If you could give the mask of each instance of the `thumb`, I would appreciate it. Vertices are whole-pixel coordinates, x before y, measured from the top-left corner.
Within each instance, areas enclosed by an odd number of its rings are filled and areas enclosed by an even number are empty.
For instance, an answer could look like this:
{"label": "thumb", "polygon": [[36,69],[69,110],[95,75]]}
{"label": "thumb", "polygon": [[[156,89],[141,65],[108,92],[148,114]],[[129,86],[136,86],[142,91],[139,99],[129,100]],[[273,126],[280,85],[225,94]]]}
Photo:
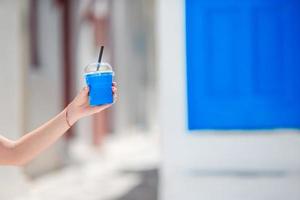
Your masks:
{"label": "thumb", "polygon": [[89,87],[87,86],[85,86],[80,93],[81,95],[86,96],[88,95],[89,91]]}
{"label": "thumb", "polygon": [[88,88],[87,86],[83,88],[80,92],[75,99],[75,100],[77,103],[81,103],[85,101],[88,95],[89,91],[89,86]]}

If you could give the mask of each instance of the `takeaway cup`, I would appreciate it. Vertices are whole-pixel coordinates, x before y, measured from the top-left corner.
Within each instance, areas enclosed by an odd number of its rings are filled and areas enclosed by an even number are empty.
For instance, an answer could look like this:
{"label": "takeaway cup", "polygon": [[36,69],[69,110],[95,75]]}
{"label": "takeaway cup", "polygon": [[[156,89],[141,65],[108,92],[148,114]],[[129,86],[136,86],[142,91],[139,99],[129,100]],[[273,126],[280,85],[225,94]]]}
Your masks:
{"label": "takeaway cup", "polygon": [[107,63],[91,63],[85,67],[84,74],[85,79],[87,84],[89,88],[89,104],[92,106],[96,106],[113,103],[112,83],[113,79],[114,73],[111,66]]}

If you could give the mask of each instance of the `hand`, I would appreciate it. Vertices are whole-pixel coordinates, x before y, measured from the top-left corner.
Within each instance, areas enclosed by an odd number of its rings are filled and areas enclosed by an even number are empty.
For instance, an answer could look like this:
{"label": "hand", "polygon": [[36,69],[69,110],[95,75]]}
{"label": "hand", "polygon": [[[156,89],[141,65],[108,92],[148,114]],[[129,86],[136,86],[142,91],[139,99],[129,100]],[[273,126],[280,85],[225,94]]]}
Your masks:
{"label": "hand", "polygon": [[[98,113],[110,107],[113,104],[109,104],[98,106],[93,106],[93,107],[89,105],[88,97],[89,89],[88,87],[84,87],[71,103],[70,103],[66,109],[66,112],[68,112],[68,119],[70,124],[72,125],[81,118],[97,113]],[[114,102],[114,104],[117,99],[117,93],[116,95],[117,89],[116,84],[117,83],[113,82],[112,87]]]}

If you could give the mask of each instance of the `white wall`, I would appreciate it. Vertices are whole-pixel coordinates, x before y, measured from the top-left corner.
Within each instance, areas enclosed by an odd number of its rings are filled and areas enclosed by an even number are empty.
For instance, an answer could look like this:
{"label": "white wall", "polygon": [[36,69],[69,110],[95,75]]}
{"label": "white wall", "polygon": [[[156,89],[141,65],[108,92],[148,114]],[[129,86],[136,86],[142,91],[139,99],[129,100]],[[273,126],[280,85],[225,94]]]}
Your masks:
{"label": "white wall", "polygon": [[153,14],[153,0],[119,0],[117,1],[113,1],[112,12],[112,36],[113,42],[113,54],[114,68],[116,72],[116,79],[119,88],[118,92],[119,96],[118,102],[115,106],[115,128],[116,132],[120,133],[137,128],[140,130],[149,130],[157,121],[153,118],[156,114],[156,107],[152,106],[156,104],[156,80],[155,73],[157,68],[154,64],[155,57],[154,52],[154,27],[153,23],[154,19]]}
{"label": "white wall", "polygon": [[[26,92],[27,96],[26,103],[26,132],[31,131],[39,126],[60,112],[63,108],[63,77],[62,54],[62,49],[63,47],[61,35],[62,31],[62,24],[61,11],[54,2],[46,0],[40,0],[38,4],[38,38],[36,38],[38,42],[38,52],[40,61],[40,65],[36,68],[30,66],[27,71],[26,76],[27,85]],[[60,140],[53,146],[52,146],[26,167],[26,172],[32,175],[37,175],[61,166],[64,163],[66,146],[64,140]]]}
{"label": "white wall", "polygon": [[[160,200],[179,200],[186,199],[190,200],[209,199],[237,199],[242,190],[249,193],[250,200],[255,195],[257,181],[248,182],[248,187],[239,189],[238,181],[230,184],[222,179],[220,182],[206,179],[200,173],[206,173],[210,171],[214,173],[221,172],[261,172],[265,173],[270,172],[294,172],[300,170],[300,161],[299,157],[300,147],[300,136],[298,132],[291,130],[282,130],[266,132],[215,132],[217,131],[203,132],[200,131],[192,132],[187,131],[186,86],[185,43],[184,0],[157,0],[157,49],[158,55],[159,77],[161,124],[163,135],[163,161],[161,175],[161,183]],[[282,189],[298,195],[298,190],[293,183],[290,179],[283,181],[279,180],[276,184],[276,188],[270,180],[263,182],[266,188],[271,188],[264,195],[268,196],[279,191]],[[222,194],[217,192],[221,188]],[[204,183],[203,180],[209,180]]]}
{"label": "white wall", "polygon": [[[0,71],[0,134],[5,136],[11,139],[15,139],[19,137],[23,131],[23,122],[22,118],[23,114],[23,100],[24,102],[23,94],[24,74],[25,66],[22,61],[23,45],[22,36],[24,32],[21,28],[23,24],[22,21],[22,3],[17,0],[1,0],[0,5]],[[12,199],[17,194],[22,194],[26,188],[26,182],[20,168],[12,167],[2,167],[0,169],[0,199]]]}

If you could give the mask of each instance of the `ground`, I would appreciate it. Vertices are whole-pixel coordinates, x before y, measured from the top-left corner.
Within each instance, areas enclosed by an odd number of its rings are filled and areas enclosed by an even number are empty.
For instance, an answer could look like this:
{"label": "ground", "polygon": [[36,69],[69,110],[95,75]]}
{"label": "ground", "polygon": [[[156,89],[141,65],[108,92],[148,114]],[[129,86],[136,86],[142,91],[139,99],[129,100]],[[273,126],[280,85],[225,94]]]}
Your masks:
{"label": "ground", "polygon": [[[94,149],[83,143],[79,140],[74,142],[71,146],[70,152],[71,158],[67,166],[54,172],[32,180],[30,188],[26,195],[18,198],[15,200],[131,200],[158,200],[158,191],[161,190],[162,182],[158,177],[160,165],[160,155],[161,147],[158,135],[144,133],[109,137],[104,146],[99,149]],[[165,196],[164,200],[175,199],[173,195],[175,194],[177,199],[192,200],[300,200],[300,172],[296,170],[256,170],[238,169],[234,170],[222,169],[193,169],[195,170],[182,171],[173,176],[181,179],[173,180],[170,187],[172,191],[168,193],[171,196]]]}
{"label": "ground", "polygon": [[127,135],[126,137],[114,136],[110,137],[102,147],[98,149],[94,149],[78,141],[73,142],[70,152],[72,158],[69,165],[52,173],[42,176],[32,180],[30,190],[26,195],[18,198],[15,200],[71,200],[136,200],[140,199],[147,200],[153,200],[157,199],[158,178],[159,152],[159,138],[152,134],[143,133],[139,135]]}

